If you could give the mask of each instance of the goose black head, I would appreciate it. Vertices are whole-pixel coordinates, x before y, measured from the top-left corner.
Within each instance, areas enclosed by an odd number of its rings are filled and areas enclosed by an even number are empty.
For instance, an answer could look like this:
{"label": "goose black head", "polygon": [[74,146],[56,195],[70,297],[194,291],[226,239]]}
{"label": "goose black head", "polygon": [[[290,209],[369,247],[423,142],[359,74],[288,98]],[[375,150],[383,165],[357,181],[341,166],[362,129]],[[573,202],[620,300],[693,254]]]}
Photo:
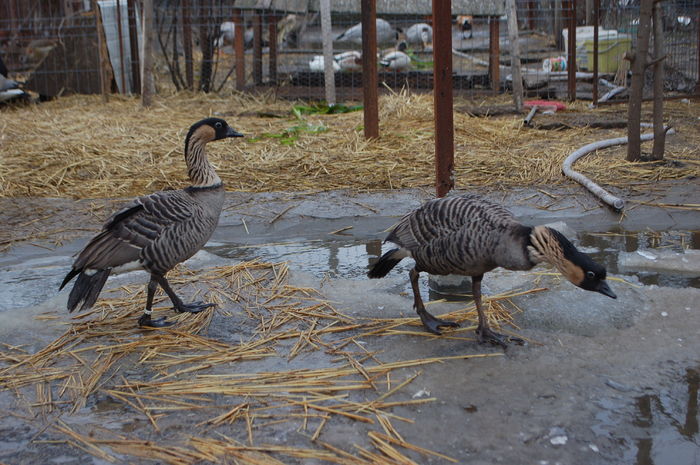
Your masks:
{"label": "goose black head", "polygon": [[580,273],[576,273],[580,278],[578,283],[573,283],[585,290],[598,292],[614,299],[617,298],[616,294],[611,290],[606,281],[606,268],[592,260],[589,256],[576,250],[578,256],[572,260],[573,265],[580,269]]}
{"label": "goose black head", "polygon": [[606,269],[587,255],[581,252],[561,233],[551,228],[538,226],[532,229],[531,241],[541,259],[554,265],[570,282],[583,289],[598,292],[612,298],[616,298],[615,293],[611,290],[606,281]]}
{"label": "goose black head", "polygon": [[231,128],[225,120],[213,117],[204,119],[192,125],[186,138],[186,146],[189,145],[190,139],[198,140],[204,143],[231,137],[243,137],[243,134],[240,133]]}

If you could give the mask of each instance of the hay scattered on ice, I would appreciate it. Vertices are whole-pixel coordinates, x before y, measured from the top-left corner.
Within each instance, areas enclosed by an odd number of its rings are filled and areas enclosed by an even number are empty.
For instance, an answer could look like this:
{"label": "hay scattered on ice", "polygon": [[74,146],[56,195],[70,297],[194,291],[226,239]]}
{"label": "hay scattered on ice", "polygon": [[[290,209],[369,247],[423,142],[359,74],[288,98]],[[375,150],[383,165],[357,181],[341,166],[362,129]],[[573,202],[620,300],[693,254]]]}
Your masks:
{"label": "hay scattered on ice", "polygon": [[[315,289],[295,287],[288,282],[286,265],[251,261],[194,273],[181,265],[171,278],[178,287],[196,288],[203,282],[207,290],[205,300],[218,303],[220,309],[177,316],[177,326],[156,330],[139,330],[135,322],[142,310],[144,286],[111,288],[93,309],[73,317],[64,334],[34,353],[0,344],[0,388],[15,392],[18,405],[41,421],[33,423],[40,430],[45,427],[51,440],[63,441],[104,460],[119,462],[117,455],[146,458],[179,465],[221,460],[225,456],[234,456],[242,463],[278,463],[286,457],[311,458],[342,464],[375,463],[412,463],[407,451],[443,457],[441,453],[405,441],[392,424],[414,420],[396,414],[393,408],[433,402],[433,398],[412,398],[404,389],[419,376],[421,365],[469,358],[498,356],[502,353],[467,353],[453,356],[383,362],[380,355],[369,351],[358,341],[409,334],[430,338],[436,337],[419,329],[419,318],[354,319],[340,312]],[[140,418],[147,423],[131,435],[96,423],[90,425],[91,435],[81,433],[89,425],[73,422],[71,416],[96,398],[110,398],[124,409],[123,418]],[[362,423],[368,431],[364,444],[332,444],[323,440],[323,430],[338,421]],[[477,315],[472,304],[447,316],[463,323],[463,329],[448,332],[445,337],[472,338]],[[257,439],[274,435],[276,424],[299,430],[304,445],[273,445]],[[233,318],[239,331],[227,341],[202,336],[217,311],[220,325]],[[196,415],[196,434],[186,429],[177,437],[159,435],[162,425],[178,421],[184,415]],[[490,317],[494,326],[512,321],[503,304],[512,294],[489,298]],[[269,371],[256,370],[255,360],[270,359],[284,369]],[[288,364],[301,354],[314,357],[315,363]],[[144,428],[150,429],[148,436],[159,440],[143,441]],[[172,309],[155,311],[173,317]],[[156,309],[164,298],[157,297]]]}

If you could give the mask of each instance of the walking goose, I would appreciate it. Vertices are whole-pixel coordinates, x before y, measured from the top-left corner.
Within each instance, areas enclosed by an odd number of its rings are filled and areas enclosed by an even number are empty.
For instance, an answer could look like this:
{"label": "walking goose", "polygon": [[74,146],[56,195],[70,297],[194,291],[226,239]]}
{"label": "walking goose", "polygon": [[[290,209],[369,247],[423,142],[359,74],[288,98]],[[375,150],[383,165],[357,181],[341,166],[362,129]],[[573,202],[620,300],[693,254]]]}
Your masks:
{"label": "walking goose", "polygon": [[223,120],[216,118],[207,118],[192,125],[186,137],[184,155],[192,185],[184,189],[162,191],[140,197],[110,217],[99,234],[92,238],[80,253],[60,286],[60,290],[77,275],[77,279],[70,293],[67,308],[71,312],[79,306],[81,310],[90,308],[96,301],[109,275],[114,272],[140,268],[150,273],[150,280],[148,284],[145,311],[138,321],[141,326],[159,327],[172,325],[163,318],[151,319],[153,297],[159,284],[165,291],[177,312],[199,312],[213,305],[199,302],[185,305],[170,286],[165,276],[167,272],[196,253],[209,239],[217,226],[224,198],[224,188],[221,180],[207,159],[205,147],[208,142],[231,137],[243,137]]}
{"label": "walking goose", "polygon": [[431,200],[402,218],[389,234],[385,241],[394,243],[400,246],[384,253],[368,272],[369,278],[382,278],[406,256],[415,259],[415,267],[409,272],[414,298],[414,306],[425,328],[435,334],[441,334],[439,328],[444,326],[457,327],[457,323],[436,318],[426,311],[418,287],[419,273],[424,271],[435,275],[458,274],[472,277],[472,290],[478,314],[477,336],[480,342],[489,342],[506,347],[507,340],[522,343],[521,339],[504,336],[490,329],[482,307],[481,296],[481,282],[484,274],[499,266],[511,270],[529,270],[542,261],[553,265],[572,283],[586,290],[595,291],[613,298],[617,298],[606,282],[606,269],[581,252],[558,231],[544,226],[529,227],[517,222],[509,211],[500,205],[474,194],[456,196]]}

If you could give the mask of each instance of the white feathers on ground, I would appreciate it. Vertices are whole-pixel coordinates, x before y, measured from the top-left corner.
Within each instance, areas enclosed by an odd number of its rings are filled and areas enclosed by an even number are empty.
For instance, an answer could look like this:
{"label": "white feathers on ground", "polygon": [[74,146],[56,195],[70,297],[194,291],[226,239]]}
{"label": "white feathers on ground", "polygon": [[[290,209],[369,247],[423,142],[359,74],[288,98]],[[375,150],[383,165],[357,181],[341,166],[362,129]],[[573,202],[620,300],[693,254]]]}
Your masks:
{"label": "white feathers on ground", "polygon": [[419,45],[425,49],[429,47],[432,43],[433,31],[431,26],[425,23],[418,23],[410,26],[405,33],[407,43],[413,45]]}
{"label": "white feathers on ground", "polygon": [[[377,44],[383,44],[390,43],[396,40],[398,36],[398,32],[385,20],[380,18],[376,18],[376,28]],[[336,41],[346,41],[354,43],[358,45],[362,43],[362,26],[360,22],[345,31],[335,38]]]}

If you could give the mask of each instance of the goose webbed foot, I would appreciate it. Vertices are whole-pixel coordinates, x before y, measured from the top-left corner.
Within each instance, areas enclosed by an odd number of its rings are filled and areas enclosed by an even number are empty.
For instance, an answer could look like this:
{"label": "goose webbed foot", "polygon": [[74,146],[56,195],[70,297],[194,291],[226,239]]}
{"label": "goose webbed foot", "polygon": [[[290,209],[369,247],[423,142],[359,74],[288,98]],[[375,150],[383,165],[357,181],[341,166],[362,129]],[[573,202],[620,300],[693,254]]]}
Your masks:
{"label": "goose webbed foot", "polygon": [[168,321],[165,317],[161,317],[156,319],[152,319],[150,314],[145,313],[139,318],[138,323],[140,327],[150,327],[155,328],[172,326],[175,323]]}
{"label": "goose webbed foot", "polygon": [[422,311],[418,311],[418,315],[420,316],[423,325],[428,332],[438,335],[442,334],[439,328],[444,327],[460,327],[459,323],[451,321],[441,319],[437,318],[428,312],[424,310]]}
{"label": "goose webbed foot", "polygon": [[483,327],[479,326],[476,331],[479,343],[490,343],[496,345],[500,345],[504,350],[508,348],[508,343],[515,343],[522,346],[525,342],[522,338],[503,334],[493,331],[487,326]]}
{"label": "goose webbed foot", "polygon": [[182,313],[186,312],[189,313],[198,313],[200,312],[216,305],[212,303],[196,302],[190,304],[181,304],[175,307],[175,309],[178,313]]}

